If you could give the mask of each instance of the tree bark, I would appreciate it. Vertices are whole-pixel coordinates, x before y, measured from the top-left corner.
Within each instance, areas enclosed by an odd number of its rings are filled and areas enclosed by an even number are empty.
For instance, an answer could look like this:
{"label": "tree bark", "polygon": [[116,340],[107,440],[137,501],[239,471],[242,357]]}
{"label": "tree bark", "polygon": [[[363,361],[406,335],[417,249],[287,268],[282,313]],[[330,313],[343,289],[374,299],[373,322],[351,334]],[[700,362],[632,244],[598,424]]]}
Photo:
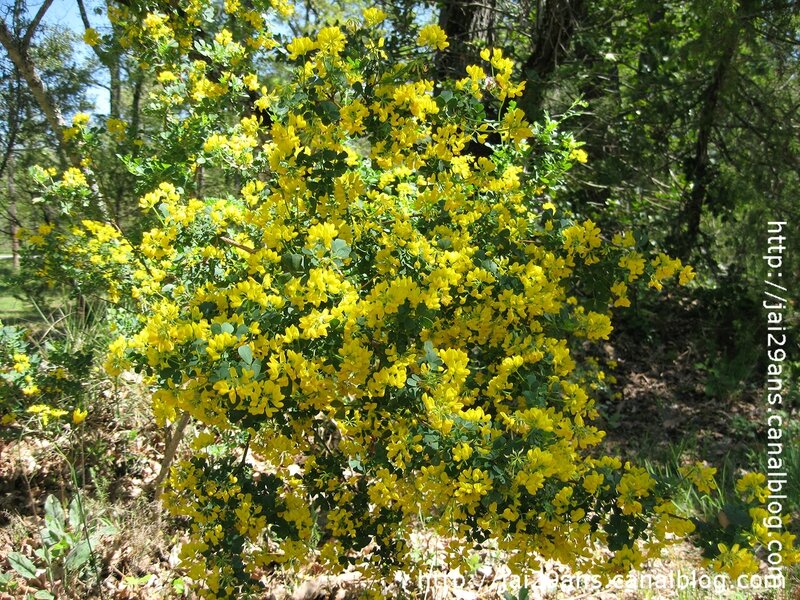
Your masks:
{"label": "tree bark", "polygon": [[717,118],[721,95],[731,71],[731,66],[738,50],[741,27],[741,20],[741,5],[724,40],[724,45],[714,68],[709,83],[703,91],[697,126],[697,139],[694,146],[693,157],[687,163],[685,171],[687,178],[691,185],[686,201],[673,230],[671,244],[673,253],[684,260],[689,256],[697,241],[700,231],[700,223],[704,207],[708,202],[710,178],[709,168],[710,164],[709,150],[714,126]]}
{"label": "tree bark", "polygon": [[[121,93],[120,60],[119,53],[115,51],[106,49],[102,51],[99,46],[95,45],[91,48],[100,61],[109,71],[109,89],[110,93],[109,102],[109,117],[119,119],[121,112]],[[79,12],[85,30],[92,29],[86,8],[83,0],[77,0]]]}
{"label": "tree bark", "polygon": [[[0,43],[6,50],[10,59],[26,82],[33,96],[45,117],[58,142],[58,151],[60,159],[65,163],[69,160],[74,166],[80,166],[80,158],[73,153],[67,152],[64,137],[65,122],[59,106],[51,100],[46,86],[39,74],[29,52],[29,45],[32,35],[34,26],[38,24],[36,20],[30,27],[22,40],[17,40],[4,21],[0,19]],[[49,0],[43,4],[43,8],[53,2]],[[41,7],[39,13],[43,14]]]}
{"label": "tree bark", "polygon": [[20,266],[20,262],[19,253],[20,249],[19,232],[19,224],[17,212],[17,207],[16,192],[14,182],[14,176],[15,176],[13,155],[10,155],[7,164],[7,188],[9,200],[8,213],[10,228],[10,242],[12,261],[12,270],[18,273]]}
{"label": "tree bark", "polygon": [[448,0],[442,4],[439,16],[439,25],[447,35],[450,46],[439,54],[436,69],[440,79],[464,77],[467,65],[478,63],[480,49],[493,45],[496,0],[470,1]]}
{"label": "tree bark", "polygon": [[[28,86],[30,91],[57,140],[57,154],[63,168],[69,163],[76,168],[86,172],[82,165],[81,156],[69,147],[64,137],[66,124],[59,106],[51,97],[46,85],[40,76],[30,53],[30,44],[40,22],[53,0],[45,0],[21,39],[10,30],[4,20],[0,18],[0,43],[5,49],[9,57]],[[97,207],[104,219],[109,220],[108,209],[96,181],[90,175],[87,179],[97,202]]]}
{"label": "tree bark", "polygon": [[533,49],[523,66],[522,71],[526,81],[526,87],[520,105],[530,120],[537,120],[540,116],[545,89],[545,83],[568,51],[571,39],[578,24],[584,17],[587,6],[586,0],[538,0]]}

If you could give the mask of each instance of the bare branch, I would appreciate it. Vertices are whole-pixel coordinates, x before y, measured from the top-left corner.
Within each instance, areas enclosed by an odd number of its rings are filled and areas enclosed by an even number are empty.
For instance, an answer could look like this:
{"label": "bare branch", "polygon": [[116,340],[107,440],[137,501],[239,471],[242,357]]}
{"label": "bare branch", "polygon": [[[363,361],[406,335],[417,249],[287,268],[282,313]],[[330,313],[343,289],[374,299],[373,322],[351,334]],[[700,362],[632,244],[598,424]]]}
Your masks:
{"label": "bare branch", "polygon": [[21,49],[26,51],[43,17],[52,4],[54,0],[45,0],[42,4],[31,22],[26,33],[21,42]]}
{"label": "bare branch", "polygon": [[[59,142],[60,153],[65,157],[64,148],[63,131],[65,123],[59,107],[51,101],[45,84],[40,77],[30,56],[28,47],[16,40],[9,30],[4,20],[0,19],[0,43],[6,50],[10,59],[26,82],[37,103],[44,114],[51,129],[56,135]],[[72,161],[79,163],[79,158]]]}
{"label": "bare branch", "polygon": [[81,19],[85,29],[90,29],[92,28],[90,23],[86,9],[83,0],[77,0],[77,3]]}

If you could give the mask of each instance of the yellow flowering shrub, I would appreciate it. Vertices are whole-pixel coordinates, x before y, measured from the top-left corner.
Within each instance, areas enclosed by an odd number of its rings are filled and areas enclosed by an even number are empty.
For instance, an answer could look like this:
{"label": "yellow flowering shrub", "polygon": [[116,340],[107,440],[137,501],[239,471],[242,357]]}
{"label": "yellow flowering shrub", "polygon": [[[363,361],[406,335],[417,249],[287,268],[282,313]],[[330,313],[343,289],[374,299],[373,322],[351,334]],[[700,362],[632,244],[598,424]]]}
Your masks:
{"label": "yellow flowering shrub", "polygon": [[[421,29],[415,58],[406,63],[388,62],[380,34],[381,12],[369,8],[364,20],[279,44],[270,36],[264,19],[232,1],[223,8],[236,19],[215,19],[213,2],[191,0],[181,18],[119,5],[113,15],[158,82],[149,101],[166,126],[130,164],[143,190],[139,204],[149,219],[140,233],[128,237],[108,223],[88,221],[41,235],[40,245],[54,250],[42,269],[84,271],[116,298],[133,303],[140,317],[136,331],[113,342],[106,366],[113,376],[130,367],[144,372],[154,384],[153,411],[161,425],[187,412],[199,426],[190,457],[174,465],[164,499],[167,508],[188,523],[189,541],[180,549],[183,566],[207,597],[232,597],[259,585],[258,573],[271,564],[294,568],[313,555],[332,572],[360,560],[363,574],[388,577],[395,569],[412,570],[408,533],[421,527],[462,543],[448,552],[455,566],[473,545],[492,537],[517,573],[536,567],[536,557],[560,560],[573,568],[607,577],[655,558],[670,540],[692,532],[692,522],[678,516],[665,487],[639,467],[595,452],[604,434],[591,424],[598,413],[592,393],[604,377],[594,363],[580,359],[584,342],[609,338],[612,307],[626,306],[628,287],[639,280],[659,289],[669,279],[691,280],[691,270],[663,254],[650,261],[627,232],[607,242],[592,220],[577,221],[551,201],[567,168],[588,156],[552,122],[529,124],[514,102],[524,87],[512,79],[513,64],[498,49],[486,50],[460,82],[434,82],[424,69],[433,48],[447,48],[446,35],[435,24]],[[278,57],[290,64],[292,74],[282,86],[259,89],[254,64]],[[199,172],[218,174],[225,186],[203,186]],[[470,149],[491,139],[491,156],[476,156]],[[484,102],[503,106],[498,119],[487,119]],[[58,195],[65,184],[54,181],[49,193]],[[375,551],[364,558],[357,553],[371,543]],[[198,27],[214,35],[192,39]]]}
{"label": "yellow flowering shrub", "polygon": [[[770,511],[771,494],[766,476],[762,473],[746,472],[735,481],[735,495],[726,498],[720,494],[724,502],[715,517],[709,521],[694,519],[697,535],[696,544],[703,549],[703,564],[714,571],[725,573],[735,582],[741,576],[753,576],[761,570],[760,558],[764,555],[754,551],[761,548],[772,555],[766,560],[771,566],[779,555],[782,565],[791,566],[800,562],[800,554],[796,545],[796,537],[790,530],[790,518],[788,514],[780,515]],[[714,478],[716,469],[699,463],[680,468],[682,475],[692,482],[696,490],[702,493],[711,493],[719,489]]]}
{"label": "yellow flowering shrub", "polygon": [[85,351],[69,351],[58,341],[48,342],[43,349],[32,341],[31,336],[20,327],[5,325],[0,320],[0,427],[14,427],[19,421],[30,420],[37,421],[43,427],[56,423],[70,412],[66,408],[73,409],[81,420],[74,420],[75,425],[84,419],[87,413],[80,407],[84,399],[84,383],[91,360],[91,354]]}

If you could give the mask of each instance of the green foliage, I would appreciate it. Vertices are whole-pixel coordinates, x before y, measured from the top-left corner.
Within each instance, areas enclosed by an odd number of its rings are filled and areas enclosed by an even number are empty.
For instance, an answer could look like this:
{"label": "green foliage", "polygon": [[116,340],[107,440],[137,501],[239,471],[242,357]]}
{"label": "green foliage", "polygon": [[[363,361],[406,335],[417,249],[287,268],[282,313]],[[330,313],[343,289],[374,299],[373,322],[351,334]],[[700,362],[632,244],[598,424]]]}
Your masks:
{"label": "green foliage", "polygon": [[62,417],[72,413],[73,422],[80,423],[85,416],[84,407],[89,397],[88,393],[95,379],[92,375],[98,358],[102,357],[108,341],[108,325],[102,305],[90,304],[71,308],[68,312],[58,311],[46,317],[40,313],[44,322],[43,331],[37,334],[20,326],[7,326],[0,323],[0,412],[3,416],[3,426],[8,425],[21,418],[21,425],[31,424],[34,429],[40,427],[47,428],[57,425]]}
{"label": "green foliage", "polygon": [[38,568],[44,568],[50,590],[42,589],[35,593],[34,598],[57,598],[52,592],[61,589],[74,589],[78,581],[87,581],[89,577],[98,577],[95,551],[100,545],[103,537],[116,534],[117,530],[110,522],[101,518],[90,519],[85,512],[80,496],[73,497],[66,510],[55,496],[49,495],[46,499],[44,505],[43,525],[39,532],[39,547],[33,550],[33,559],[18,552],[10,552],[7,558],[9,565],[16,575],[30,584],[38,582],[37,572]]}

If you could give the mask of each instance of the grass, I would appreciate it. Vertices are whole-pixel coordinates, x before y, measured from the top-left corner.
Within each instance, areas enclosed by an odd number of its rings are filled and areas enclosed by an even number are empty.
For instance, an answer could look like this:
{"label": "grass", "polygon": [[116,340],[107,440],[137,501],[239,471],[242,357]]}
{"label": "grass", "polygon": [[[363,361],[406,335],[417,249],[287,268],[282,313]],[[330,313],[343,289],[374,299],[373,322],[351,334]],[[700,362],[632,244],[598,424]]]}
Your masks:
{"label": "grass", "polygon": [[[13,281],[10,266],[10,261],[6,260],[0,260],[0,319],[5,325],[14,324],[18,324],[22,322],[37,320],[39,316],[35,308],[27,302],[14,296],[14,292],[16,289],[16,285]],[[0,249],[0,254],[4,254],[4,250]]]}
{"label": "grass", "polygon": [[0,295],[0,319],[5,324],[18,324],[22,322],[35,320],[39,318],[37,311],[24,301],[7,294],[5,295]]}

